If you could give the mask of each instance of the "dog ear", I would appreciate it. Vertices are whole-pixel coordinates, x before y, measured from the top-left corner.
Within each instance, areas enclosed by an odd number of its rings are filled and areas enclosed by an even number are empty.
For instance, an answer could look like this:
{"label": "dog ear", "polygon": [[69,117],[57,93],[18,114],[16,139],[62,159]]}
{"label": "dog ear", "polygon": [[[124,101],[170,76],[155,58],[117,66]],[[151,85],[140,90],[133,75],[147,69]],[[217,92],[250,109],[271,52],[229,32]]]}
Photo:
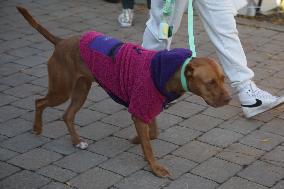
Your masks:
{"label": "dog ear", "polygon": [[194,67],[193,68],[192,63],[189,63],[186,67],[185,72],[185,76],[188,78],[192,78],[193,77]]}

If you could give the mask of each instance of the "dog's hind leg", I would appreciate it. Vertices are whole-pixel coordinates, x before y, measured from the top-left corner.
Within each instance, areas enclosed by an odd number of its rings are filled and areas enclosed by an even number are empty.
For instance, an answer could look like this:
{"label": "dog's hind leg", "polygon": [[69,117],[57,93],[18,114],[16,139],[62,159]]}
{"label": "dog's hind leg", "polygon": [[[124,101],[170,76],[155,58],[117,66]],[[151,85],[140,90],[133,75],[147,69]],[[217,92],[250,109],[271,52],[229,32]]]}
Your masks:
{"label": "dog's hind leg", "polygon": [[[149,125],[149,134],[150,140],[158,139],[157,138],[159,133],[156,120],[155,118]],[[135,136],[132,140],[131,138],[131,142],[134,144],[140,144],[140,140],[139,136]]]}
{"label": "dog's hind leg", "polygon": [[60,94],[60,95],[50,92],[43,98],[36,99],[35,104],[35,117],[33,129],[34,133],[38,135],[41,134],[42,130],[42,114],[45,108],[48,107],[52,107],[57,106],[63,103],[67,100],[68,100],[69,96],[68,94]]}
{"label": "dog's hind leg", "polygon": [[80,77],[76,82],[75,86],[71,95],[71,102],[69,106],[64,114],[63,118],[65,122],[71,137],[72,143],[77,147],[81,149],[86,149],[88,145],[86,142],[81,141],[81,140],[76,131],[74,125],[74,121],[75,115],[80,108],[81,108],[85,101],[87,97],[89,91],[91,87],[92,82],[87,79],[83,77]]}
{"label": "dog's hind leg", "polygon": [[42,97],[44,98],[36,99],[35,104],[35,117],[33,129],[33,132],[38,135],[41,134],[42,130],[42,115],[43,111],[47,106],[48,102],[47,97]]}
{"label": "dog's hind leg", "polygon": [[42,130],[42,114],[45,108],[48,107],[52,107],[57,106],[63,103],[69,99],[72,87],[72,81],[71,83],[68,79],[63,77],[67,74],[60,74],[58,70],[64,70],[62,69],[58,69],[58,65],[61,65],[56,63],[59,61],[53,56],[49,59],[48,64],[48,72],[49,80],[48,93],[45,97],[37,99],[35,102],[35,117],[33,129],[34,133],[38,135],[41,134]]}

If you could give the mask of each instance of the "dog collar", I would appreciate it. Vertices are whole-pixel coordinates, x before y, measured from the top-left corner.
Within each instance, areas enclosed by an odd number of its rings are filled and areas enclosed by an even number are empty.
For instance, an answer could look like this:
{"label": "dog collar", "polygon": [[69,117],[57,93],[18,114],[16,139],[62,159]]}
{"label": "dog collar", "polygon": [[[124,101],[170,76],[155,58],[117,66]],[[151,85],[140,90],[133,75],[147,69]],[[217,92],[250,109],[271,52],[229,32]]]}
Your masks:
{"label": "dog collar", "polygon": [[181,77],[181,82],[183,89],[187,92],[189,92],[187,81],[185,75],[185,70],[186,66],[191,62],[189,61],[193,58],[189,57],[191,58],[187,58],[183,64],[181,70],[181,75],[180,79]]}

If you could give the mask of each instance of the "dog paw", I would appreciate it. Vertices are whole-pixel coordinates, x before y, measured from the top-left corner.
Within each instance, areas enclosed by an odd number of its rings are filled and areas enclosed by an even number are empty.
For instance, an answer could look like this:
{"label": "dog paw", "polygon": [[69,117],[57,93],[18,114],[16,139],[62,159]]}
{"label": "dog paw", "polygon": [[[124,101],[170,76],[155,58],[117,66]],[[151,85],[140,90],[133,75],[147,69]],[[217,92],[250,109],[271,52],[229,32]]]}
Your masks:
{"label": "dog paw", "polygon": [[152,169],[155,175],[157,175],[159,177],[169,177],[171,175],[169,171],[164,167],[160,165],[155,165],[151,167],[153,168]]}
{"label": "dog paw", "polygon": [[42,132],[42,130],[38,130],[37,128],[37,130],[33,130],[32,133],[36,135],[40,135]]}
{"label": "dog paw", "polygon": [[81,141],[81,142],[74,146],[77,148],[84,150],[88,147],[88,143],[84,142]]}

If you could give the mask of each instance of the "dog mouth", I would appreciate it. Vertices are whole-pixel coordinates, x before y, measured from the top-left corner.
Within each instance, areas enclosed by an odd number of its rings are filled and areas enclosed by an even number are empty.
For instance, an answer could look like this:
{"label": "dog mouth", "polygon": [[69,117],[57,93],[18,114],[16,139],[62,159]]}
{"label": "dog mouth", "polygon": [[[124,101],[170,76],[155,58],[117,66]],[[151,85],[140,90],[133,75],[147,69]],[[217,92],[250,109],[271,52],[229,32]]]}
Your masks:
{"label": "dog mouth", "polygon": [[211,106],[215,108],[218,108],[229,104],[230,100],[230,98],[228,99],[224,99],[226,100],[214,102],[213,100],[213,102],[209,100],[205,100],[206,103]]}

